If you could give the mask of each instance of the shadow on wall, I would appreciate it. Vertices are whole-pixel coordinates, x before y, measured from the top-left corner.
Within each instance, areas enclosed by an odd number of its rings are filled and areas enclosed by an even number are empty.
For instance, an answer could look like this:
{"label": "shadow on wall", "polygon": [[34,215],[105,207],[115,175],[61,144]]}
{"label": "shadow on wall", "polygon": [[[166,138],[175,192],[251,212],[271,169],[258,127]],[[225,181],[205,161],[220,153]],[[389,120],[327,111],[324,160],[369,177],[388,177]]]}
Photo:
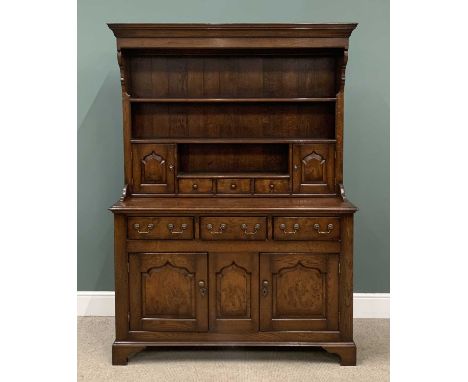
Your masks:
{"label": "shadow on wall", "polygon": [[109,71],[102,84],[90,108],[78,130],[78,169],[78,249],[78,290],[114,290],[113,273],[113,224],[112,215],[107,209],[119,198],[123,184],[123,157],[121,99],[121,93],[118,68],[115,64],[115,70]]}

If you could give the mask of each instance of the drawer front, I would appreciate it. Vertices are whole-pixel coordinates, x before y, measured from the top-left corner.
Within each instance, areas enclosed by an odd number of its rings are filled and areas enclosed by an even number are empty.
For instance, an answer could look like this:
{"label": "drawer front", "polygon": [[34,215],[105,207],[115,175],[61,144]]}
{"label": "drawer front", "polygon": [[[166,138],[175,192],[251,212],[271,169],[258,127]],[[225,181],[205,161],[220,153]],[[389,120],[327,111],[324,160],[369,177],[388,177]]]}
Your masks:
{"label": "drawer front", "polygon": [[229,194],[250,193],[250,179],[236,179],[227,178],[223,179],[217,179],[217,193]]}
{"label": "drawer front", "polygon": [[255,179],[255,193],[266,193],[275,194],[280,193],[282,194],[289,193],[289,179]]}
{"label": "drawer front", "polygon": [[266,226],[267,222],[266,217],[202,217],[200,220],[200,235],[202,240],[266,240]]}
{"label": "drawer front", "polygon": [[193,217],[129,217],[128,220],[127,235],[129,239],[151,239],[170,240],[193,239],[194,235],[193,224]]}
{"label": "drawer front", "polygon": [[206,193],[213,193],[213,183],[212,179],[206,179],[188,178],[186,179],[179,179],[178,185],[179,189],[179,193],[189,193],[193,194]]}
{"label": "drawer front", "polygon": [[339,218],[333,217],[274,217],[274,240],[340,240],[340,222]]}

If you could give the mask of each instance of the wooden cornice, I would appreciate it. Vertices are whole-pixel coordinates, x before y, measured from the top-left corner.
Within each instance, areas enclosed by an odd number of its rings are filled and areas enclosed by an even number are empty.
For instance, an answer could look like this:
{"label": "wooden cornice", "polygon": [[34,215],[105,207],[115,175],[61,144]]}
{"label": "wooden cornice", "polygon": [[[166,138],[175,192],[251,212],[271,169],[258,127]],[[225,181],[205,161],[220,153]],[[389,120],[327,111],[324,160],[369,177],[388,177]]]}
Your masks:
{"label": "wooden cornice", "polygon": [[170,37],[172,38],[177,37],[286,37],[325,38],[348,38],[357,25],[357,23],[335,23],[313,24],[197,24],[141,24],[119,23],[109,23],[108,25],[116,37],[121,38]]}

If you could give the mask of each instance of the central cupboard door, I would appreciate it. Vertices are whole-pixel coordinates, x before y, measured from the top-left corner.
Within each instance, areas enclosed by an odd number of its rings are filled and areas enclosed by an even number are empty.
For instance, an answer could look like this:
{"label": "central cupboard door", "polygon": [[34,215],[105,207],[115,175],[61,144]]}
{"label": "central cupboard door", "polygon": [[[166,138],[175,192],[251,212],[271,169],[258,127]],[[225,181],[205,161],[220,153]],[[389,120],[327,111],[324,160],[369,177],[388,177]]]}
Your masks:
{"label": "central cupboard door", "polygon": [[303,331],[326,330],[338,330],[338,254],[285,253],[260,253],[260,331]]}
{"label": "central cupboard door", "polygon": [[241,333],[258,331],[259,323],[259,316],[258,253],[209,253],[210,301],[210,313],[209,323],[210,331],[217,332],[234,332]]}
{"label": "central cupboard door", "polygon": [[207,253],[137,253],[129,255],[130,330],[157,331],[208,331],[208,300]]}

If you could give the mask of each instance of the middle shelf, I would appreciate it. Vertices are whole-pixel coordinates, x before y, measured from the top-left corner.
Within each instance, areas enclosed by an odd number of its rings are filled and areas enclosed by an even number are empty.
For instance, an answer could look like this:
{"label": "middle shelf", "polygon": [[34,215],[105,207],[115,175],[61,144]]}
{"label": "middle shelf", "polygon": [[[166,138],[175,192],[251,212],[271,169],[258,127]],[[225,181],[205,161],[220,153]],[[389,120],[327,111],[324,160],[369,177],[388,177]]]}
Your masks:
{"label": "middle shelf", "polygon": [[132,137],[139,139],[171,138],[180,137],[203,138],[286,138],[306,137],[318,139],[335,139],[335,103],[329,102],[255,102],[237,103],[228,102],[216,103],[174,103],[135,103],[131,105],[131,115],[129,121]]}
{"label": "middle shelf", "polygon": [[305,103],[328,102],[335,102],[337,97],[300,97],[278,98],[146,98],[130,97],[129,100],[132,103]]}

